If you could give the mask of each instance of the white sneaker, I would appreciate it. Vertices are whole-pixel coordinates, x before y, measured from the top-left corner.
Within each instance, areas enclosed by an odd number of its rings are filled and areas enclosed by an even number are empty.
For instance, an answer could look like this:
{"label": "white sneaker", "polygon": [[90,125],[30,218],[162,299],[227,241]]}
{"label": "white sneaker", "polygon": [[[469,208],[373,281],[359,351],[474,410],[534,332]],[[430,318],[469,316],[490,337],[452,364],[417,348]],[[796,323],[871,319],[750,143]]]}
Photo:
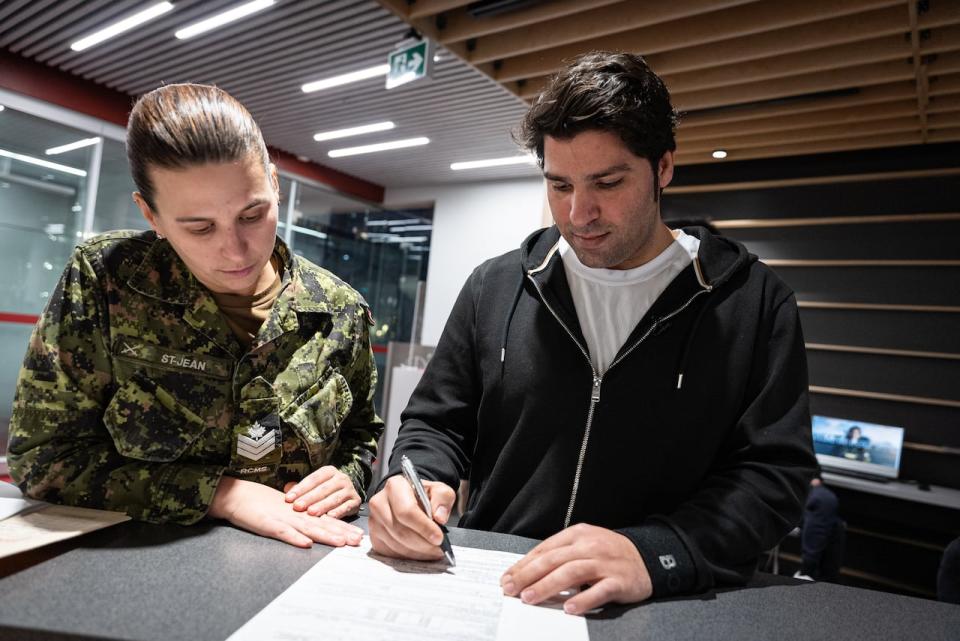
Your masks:
{"label": "white sneaker", "polygon": [[813,578],[807,575],[803,574],[798,570],[793,574],[793,578],[806,581],[811,581],[811,582],[815,581]]}

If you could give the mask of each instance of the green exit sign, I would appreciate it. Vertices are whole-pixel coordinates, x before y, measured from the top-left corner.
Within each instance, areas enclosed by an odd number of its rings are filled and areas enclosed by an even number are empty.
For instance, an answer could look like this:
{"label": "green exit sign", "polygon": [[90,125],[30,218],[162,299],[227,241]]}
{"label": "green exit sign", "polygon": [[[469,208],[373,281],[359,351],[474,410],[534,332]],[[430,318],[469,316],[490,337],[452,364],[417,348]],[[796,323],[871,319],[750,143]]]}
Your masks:
{"label": "green exit sign", "polygon": [[386,88],[390,89],[419,79],[428,75],[432,64],[432,48],[428,39],[423,39],[407,45],[402,45],[388,55],[389,70],[386,79]]}

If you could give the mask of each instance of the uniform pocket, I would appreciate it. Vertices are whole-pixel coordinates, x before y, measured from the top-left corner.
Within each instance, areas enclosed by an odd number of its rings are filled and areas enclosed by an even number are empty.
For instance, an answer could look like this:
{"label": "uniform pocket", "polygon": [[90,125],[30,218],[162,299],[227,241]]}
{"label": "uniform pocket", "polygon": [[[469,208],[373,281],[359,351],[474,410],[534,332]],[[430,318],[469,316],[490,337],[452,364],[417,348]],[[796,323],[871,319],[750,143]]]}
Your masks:
{"label": "uniform pocket", "polygon": [[117,451],[125,457],[152,462],[169,462],[178,459],[203,431],[205,422],[192,411],[178,402],[169,392],[139,372],[134,372],[126,382],[120,386],[108,405],[104,414],[103,421],[114,442]]}
{"label": "uniform pocket", "polygon": [[339,372],[334,374],[314,384],[284,409],[280,416],[291,425],[306,447],[312,467],[318,468],[329,463],[339,441],[340,427],[353,406],[353,397],[346,380]]}

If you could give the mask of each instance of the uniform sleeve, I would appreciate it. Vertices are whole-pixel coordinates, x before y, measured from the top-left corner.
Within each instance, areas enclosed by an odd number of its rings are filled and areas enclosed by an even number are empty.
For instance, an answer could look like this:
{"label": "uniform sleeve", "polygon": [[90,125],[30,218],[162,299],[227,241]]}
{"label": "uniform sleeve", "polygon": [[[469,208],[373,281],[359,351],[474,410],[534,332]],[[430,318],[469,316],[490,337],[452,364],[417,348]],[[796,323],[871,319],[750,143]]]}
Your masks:
{"label": "uniform sleeve", "polygon": [[755,571],[758,554],[775,546],[800,520],[804,500],[816,467],[811,438],[805,349],[794,296],[790,295],[769,311],[757,340],[743,410],[722,452],[695,493],[672,513],[653,517],[639,526],[617,530],[634,541],[650,573],[656,597],[701,591],[719,584],[745,584]]}
{"label": "uniform sleeve", "polygon": [[105,335],[105,298],[98,276],[80,248],[74,254],[32,334],[18,380],[11,423],[8,456],[11,475],[27,496],[56,503],[125,512],[137,520],[190,524],[205,516],[224,468],[214,466],[140,461],[120,455],[103,422],[104,413],[114,391],[112,365]]}
{"label": "uniform sleeve", "polygon": [[354,343],[353,360],[348,369],[346,377],[354,400],[352,408],[341,426],[339,446],[333,456],[332,464],[351,478],[358,493],[365,501],[366,489],[372,480],[372,464],[377,454],[378,441],[384,429],[384,423],[376,414],[373,400],[378,376],[369,335],[369,308],[362,304],[355,325],[357,334]]}

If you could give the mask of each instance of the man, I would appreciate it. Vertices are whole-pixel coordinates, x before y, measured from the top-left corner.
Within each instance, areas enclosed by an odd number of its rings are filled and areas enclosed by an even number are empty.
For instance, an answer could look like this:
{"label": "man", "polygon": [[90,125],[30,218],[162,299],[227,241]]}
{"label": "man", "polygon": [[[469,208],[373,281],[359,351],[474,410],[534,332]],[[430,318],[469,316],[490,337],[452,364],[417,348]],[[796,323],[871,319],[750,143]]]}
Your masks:
{"label": "man", "polygon": [[[675,113],[664,85],[638,55],[595,53],[580,57],[554,79],[525,117],[518,138],[541,161],[555,226],[532,234],[520,249],[483,263],[471,274],[456,303],[430,363],[405,412],[385,485],[370,502],[370,533],[374,548],[383,554],[413,558],[439,558],[440,527],[448,517],[458,479],[469,478],[471,493],[460,526],[546,539],[502,576],[503,592],[536,604],[566,589],[590,586],[564,603],[567,613],[582,613],[608,602],[634,603],[648,598],[701,591],[719,583],[744,583],[754,571],[759,553],[774,546],[799,521],[803,499],[816,465],[811,445],[805,355],[794,294],[739,244],[694,228],[672,233],[661,221],[660,192],[673,178]],[[397,472],[404,453],[414,462],[426,482],[434,511],[431,520],[418,507],[409,485]]]}

